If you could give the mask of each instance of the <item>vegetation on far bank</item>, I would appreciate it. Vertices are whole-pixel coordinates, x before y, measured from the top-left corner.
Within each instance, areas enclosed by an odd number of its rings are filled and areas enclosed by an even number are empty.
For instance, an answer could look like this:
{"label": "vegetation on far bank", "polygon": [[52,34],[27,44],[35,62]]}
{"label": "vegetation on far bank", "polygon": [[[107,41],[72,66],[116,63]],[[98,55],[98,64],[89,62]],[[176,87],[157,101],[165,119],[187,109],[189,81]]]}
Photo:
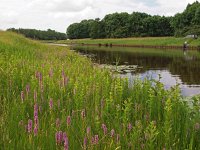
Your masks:
{"label": "vegetation on far bank", "polygon": [[67,39],[67,37],[65,33],[61,33],[54,30],[49,29],[46,31],[39,30],[33,29],[26,29],[18,28],[20,29],[11,28],[6,30],[9,31],[10,31],[21,34],[28,38],[30,38],[36,40],[46,40],[44,41],[53,40],[63,40]]}
{"label": "vegetation on far bank", "polygon": [[200,149],[200,116],[199,112],[200,108],[200,99],[198,96],[188,99],[181,96],[178,86],[173,87],[169,90],[165,90],[164,85],[158,81],[148,80],[141,81],[137,79],[133,81],[133,86],[130,86],[127,80],[112,75],[108,70],[101,68],[96,68],[88,58],[82,57],[64,47],[47,46],[13,33],[0,31],[0,123],[0,149],[63,149],[67,150],[86,149],[142,149],[146,150],[163,149]]}
{"label": "vegetation on far bank", "polygon": [[79,44],[83,43],[88,44],[117,44],[134,45],[154,45],[171,46],[182,46],[186,40],[190,47],[191,46],[200,46],[200,37],[199,39],[185,38],[166,37],[145,37],[141,38],[137,37],[139,38],[118,38],[112,39],[114,38],[108,39],[80,39],[68,40],[52,41],[59,44]]}
{"label": "vegetation on far bank", "polygon": [[68,38],[73,39],[94,38],[92,39],[107,38],[116,38],[139,37],[144,37],[151,36],[155,37],[164,36],[184,36],[192,34],[193,35],[200,35],[200,4],[197,0],[196,2],[187,5],[186,9],[181,13],[177,13],[175,16],[169,17],[155,15],[153,16],[145,13],[137,12],[133,12],[131,15],[125,12],[121,13],[115,13],[106,15],[101,21],[99,18],[95,19],[83,20],[79,23],[74,23],[70,25],[67,29],[67,34]]}

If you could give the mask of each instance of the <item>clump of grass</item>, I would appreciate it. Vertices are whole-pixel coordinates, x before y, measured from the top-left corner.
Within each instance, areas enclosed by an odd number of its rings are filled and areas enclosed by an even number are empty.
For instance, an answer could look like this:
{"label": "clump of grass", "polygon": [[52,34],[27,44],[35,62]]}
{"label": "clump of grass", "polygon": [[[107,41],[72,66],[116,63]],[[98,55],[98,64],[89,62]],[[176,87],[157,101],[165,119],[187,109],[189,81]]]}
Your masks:
{"label": "clump of grass", "polygon": [[128,80],[115,77],[107,70],[94,67],[89,59],[81,57],[65,48],[53,47],[45,46],[29,40],[13,33],[4,32],[0,32],[0,89],[0,148],[3,149],[149,149],[200,149],[200,116],[199,112],[200,108],[200,98],[197,96],[191,99],[190,105],[182,98],[178,87],[174,87],[165,91],[163,84],[157,81],[143,80],[135,80],[133,86],[129,87]]}

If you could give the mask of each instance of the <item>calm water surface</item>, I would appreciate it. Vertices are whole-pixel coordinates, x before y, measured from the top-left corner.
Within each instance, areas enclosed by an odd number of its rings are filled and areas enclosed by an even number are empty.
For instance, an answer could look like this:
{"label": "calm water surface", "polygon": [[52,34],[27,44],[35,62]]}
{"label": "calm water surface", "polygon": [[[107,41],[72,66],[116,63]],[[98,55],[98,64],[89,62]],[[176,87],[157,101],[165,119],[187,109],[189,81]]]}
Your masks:
{"label": "calm water surface", "polygon": [[128,77],[130,83],[134,78],[138,77],[141,79],[147,78],[159,80],[159,76],[161,77],[160,81],[164,84],[167,89],[177,84],[181,85],[180,86],[181,90],[183,96],[192,96],[200,93],[200,52],[196,51],[167,50],[151,49],[127,48],[111,47],[113,48],[107,47],[95,47],[87,46],[77,47],[78,46],[70,48],[75,50],[82,55],[85,55],[91,58],[93,62],[100,64],[116,65],[127,65],[125,66],[134,65],[138,65],[137,69],[132,71],[126,71],[119,73],[123,77]]}

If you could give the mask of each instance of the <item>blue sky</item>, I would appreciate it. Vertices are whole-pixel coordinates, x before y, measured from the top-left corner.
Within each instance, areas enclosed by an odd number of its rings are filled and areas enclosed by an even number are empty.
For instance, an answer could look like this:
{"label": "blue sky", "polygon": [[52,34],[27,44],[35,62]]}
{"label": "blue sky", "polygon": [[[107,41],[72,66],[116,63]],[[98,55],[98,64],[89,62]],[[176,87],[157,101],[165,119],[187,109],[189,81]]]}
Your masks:
{"label": "blue sky", "polygon": [[0,29],[4,30],[11,27],[20,28],[18,27],[25,28],[33,28],[45,30],[49,28],[62,32],[65,32],[68,25],[72,23],[82,21],[80,20],[86,19],[103,18],[107,14],[117,12],[126,12],[130,13],[134,11],[144,12],[148,13],[152,15],[161,15],[170,16],[175,14],[184,10],[188,3],[192,3],[197,0],[136,0],[1,0],[0,5]]}

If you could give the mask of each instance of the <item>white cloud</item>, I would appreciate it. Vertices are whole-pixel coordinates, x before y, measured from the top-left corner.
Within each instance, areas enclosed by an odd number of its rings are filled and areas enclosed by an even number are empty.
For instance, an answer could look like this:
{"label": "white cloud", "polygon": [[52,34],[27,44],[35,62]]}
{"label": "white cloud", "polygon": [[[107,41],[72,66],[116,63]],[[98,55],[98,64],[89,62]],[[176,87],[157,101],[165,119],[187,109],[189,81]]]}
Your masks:
{"label": "white cloud", "polygon": [[98,18],[96,17],[103,18],[107,14],[117,12],[126,12],[131,13],[134,11],[145,12],[154,15],[173,15],[178,12],[182,12],[188,4],[193,2],[196,0],[181,0],[183,1],[177,0],[16,0],[1,0],[0,9],[0,29],[4,29],[12,27],[20,28],[18,27],[27,28],[47,29],[49,28],[57,30],[63,32],[65,32],[68,25],[72,23],[81,21],[81,20],[85,19]]}

